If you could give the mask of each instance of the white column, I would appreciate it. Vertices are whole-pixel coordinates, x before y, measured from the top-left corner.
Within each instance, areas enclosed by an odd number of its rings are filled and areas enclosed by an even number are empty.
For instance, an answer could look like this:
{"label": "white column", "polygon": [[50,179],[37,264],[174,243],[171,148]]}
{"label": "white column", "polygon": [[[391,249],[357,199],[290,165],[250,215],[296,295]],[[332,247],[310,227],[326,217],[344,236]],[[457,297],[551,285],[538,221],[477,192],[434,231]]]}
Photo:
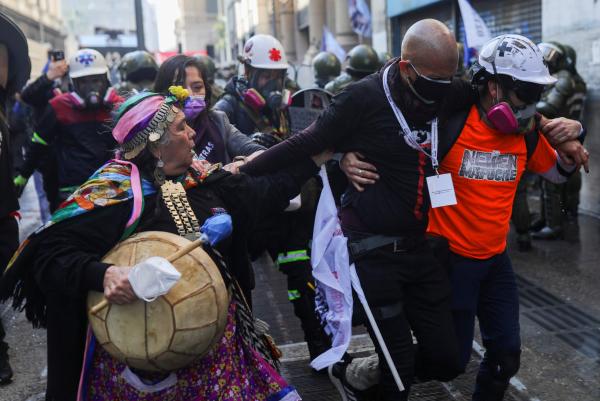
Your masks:
{"label": "white column", "polygon": [[280,36],[279,38],[286,52],[289,61],[295,61],[297,58],[294,36],[295,27],[294,18],[294,4],[293,0],[279,0],[280,29]]}
{"label": "white column", "polygon": [[304,64],[310,65],[312,58],[319,52],[322,38],[323,28],[325,21],[325,0],[310,0],[308,8],[309,30],[309,48],[304,57]]}
{"label": "white column", "polygon": [[354,33],[352,29],[348,12],[348,0],[335,0],[335,29],[334,34],[339,44],[347,51],[358,44],[358,36]]}

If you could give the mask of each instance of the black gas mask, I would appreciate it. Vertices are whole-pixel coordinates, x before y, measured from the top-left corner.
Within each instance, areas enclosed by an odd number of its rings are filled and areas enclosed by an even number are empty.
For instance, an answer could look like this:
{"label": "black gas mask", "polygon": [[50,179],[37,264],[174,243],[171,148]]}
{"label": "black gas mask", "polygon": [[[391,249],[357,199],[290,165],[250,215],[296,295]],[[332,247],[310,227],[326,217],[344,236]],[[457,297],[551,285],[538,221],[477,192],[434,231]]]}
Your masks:
{"label": "black gas mask", "polygon": [[101,74],[99,75],[93,75],[81,77],[73,79],[73,84],[74,90],[80,97],[83,101],[83,107],[87,109],[98,109],[102,107],[104,102],[104,98],[109,86],[109,82],[105,74]]}
{"label": "black gas mask", "polygon": [[249,83],[250,88],[254,88],[260,95],[264,101],[264,106],[263,111],[265,115],[277,114],[282,110],[288,107],[291,97],[288,90],[284,90],[285,70],[277,70],[257,69],[252,72]]}

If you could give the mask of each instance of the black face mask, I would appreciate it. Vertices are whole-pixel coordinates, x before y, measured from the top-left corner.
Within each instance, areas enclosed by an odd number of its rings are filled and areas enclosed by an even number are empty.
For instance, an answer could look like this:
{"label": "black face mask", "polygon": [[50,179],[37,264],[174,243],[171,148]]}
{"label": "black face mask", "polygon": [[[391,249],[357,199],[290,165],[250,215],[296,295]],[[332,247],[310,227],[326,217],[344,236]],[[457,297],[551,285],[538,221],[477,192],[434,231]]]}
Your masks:
{"label": "black face mask", "polygon": [[408,79],[406,79],[410,89],[419,100],[425,104],[432,105],[436,103],[441,103],[444,99],[450,87],[451,79],[435,79],[427,77],[419,73],[414,66],[410,64],[411,67],[418,77],[412,82]]}
{"label": "black face mask", "polygon": [[397,88],[395,98],[405,117],[410,123],[418,125],[423,125],[435,118],[437,115],[441,106],[441,102],[436,102],[431,104],[427,104],[420,100],[411,89],[409,84],[406,79],[403,78],[398,70],[396,77],[394,87]]}
{"label": "black face mask", "polygon": [[267,114],[270,112],[279,112],[283,107],[283,93],[284,79],[283,74],[277,78],[270,78],[266,83],[261,86],[259,86],[260,77],[264,74],[270,74],[272,71],[258,69],[253,72],[250,79],[249,86],[257,90],[264,99],[266,104],[265,107]]}

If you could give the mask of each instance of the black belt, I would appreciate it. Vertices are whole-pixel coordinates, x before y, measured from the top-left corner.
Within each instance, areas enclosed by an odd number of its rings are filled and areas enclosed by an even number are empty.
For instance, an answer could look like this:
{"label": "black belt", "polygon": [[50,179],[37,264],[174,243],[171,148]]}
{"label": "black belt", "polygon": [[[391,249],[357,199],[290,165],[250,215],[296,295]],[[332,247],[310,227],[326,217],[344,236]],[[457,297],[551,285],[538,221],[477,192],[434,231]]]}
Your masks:
{"label": "black belt", "polygon": [[425,241],[424,236],[408,237],[399,237],[379,235],[375,235],[361,239],[348,241],[348,245],[350,256],[355,259],[375,249],[386,250],[392,253],[402,253],[410,251]]}

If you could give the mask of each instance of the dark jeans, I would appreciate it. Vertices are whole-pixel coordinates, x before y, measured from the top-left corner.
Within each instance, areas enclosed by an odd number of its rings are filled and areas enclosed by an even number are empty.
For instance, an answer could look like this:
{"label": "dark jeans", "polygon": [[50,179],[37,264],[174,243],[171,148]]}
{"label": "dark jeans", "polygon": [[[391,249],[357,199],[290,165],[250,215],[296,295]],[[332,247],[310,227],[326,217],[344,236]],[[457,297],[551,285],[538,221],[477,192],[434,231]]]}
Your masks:
{"label": "dark jeans", "polygon": [[[395,401],[408,399],[409,390],[415,374],[422,380],[452,380],[460,371],[458,361],[458,351],[450,307],[451,302],[450,284],[445,270],[434,256],[432,250],[427,243],[423,242],[415,248],[409,251],[395,253],[390,250],[374,250],[355,261],[359,278],[368,302],[406,390],[400,394],[370,326],[369,331],[378,352],[382,374],[380,382],[384,400]],[[412,344],[411,328],[418,342],[418,347]]]}
{"label": "dark jeans", "polygon": [[506,252],[484,260],[469,259],[451,252],[449,262],[453,296],[452,307],[457,336],[459,342],[461,367],[465,368],[470,358],[474,333],[475,316],[478,317],[483,344],[486,350],[477,378],[473,400],[493,401],[502,399],[511,377],[517,373],[520,359],[519,306],[516,282],[510,259]]}
{"label": "dark jeans", "polygon": [[[18,247],[19,241],[18,223],[14,217],[5,217],[0,219],[0,277],[4,270],[8,262]],[[0,321],[0,358],[7,356],[8,344],[4,341],[5,333],[1,320]]]}

